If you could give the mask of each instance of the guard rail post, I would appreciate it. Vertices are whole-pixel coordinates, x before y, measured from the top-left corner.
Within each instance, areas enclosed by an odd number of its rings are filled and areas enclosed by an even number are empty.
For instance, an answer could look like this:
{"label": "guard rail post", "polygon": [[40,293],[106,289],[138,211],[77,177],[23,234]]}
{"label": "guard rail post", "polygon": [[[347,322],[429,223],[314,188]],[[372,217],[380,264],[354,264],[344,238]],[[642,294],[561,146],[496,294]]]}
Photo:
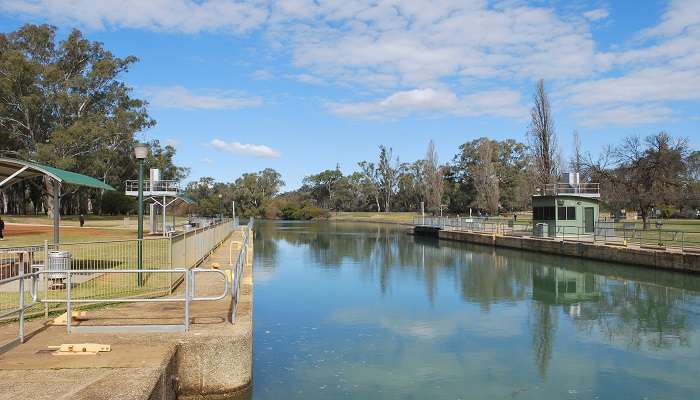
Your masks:
{"label": "guard rail post", "polygon": [[67,333],[71,333],[72,311],[71,296],[72,298],[72,275],[70,270],[67,270],[66,275],[66,323]]}
{"label": "guard rail post", "polygon": [[20,262],[18,275],[19,277],[19,290],[18,288],[19,296],[19,318],[18,325],[19,332],[18,336],[19,336],[20,343],[24,343],[24,317],[25,313],[24,306],[24,262]]}

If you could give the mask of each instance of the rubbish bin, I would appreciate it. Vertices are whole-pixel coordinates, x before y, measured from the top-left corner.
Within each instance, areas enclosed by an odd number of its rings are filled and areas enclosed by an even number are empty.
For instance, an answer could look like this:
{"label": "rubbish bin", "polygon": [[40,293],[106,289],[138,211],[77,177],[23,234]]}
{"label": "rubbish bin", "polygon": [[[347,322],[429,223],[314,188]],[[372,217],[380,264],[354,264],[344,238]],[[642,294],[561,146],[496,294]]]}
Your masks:
{"label": "rubbish bin", "polygon": [[52,273],[52,271],[65,271],[70,270],[71,266],[71,262],[72,258],[70,253],[66,251],[49,251],[48,256],[47,270],[48,274],[47,275],[48,279],[65,279],[67,274],[61,273]]}
{"label": "rubbish bin", "polygon": [[547,232],[548,226],[548,224],[544,223],[537,223],[534,228],[534,232],[533,233],[535,237],[545,237],[545,232]]}

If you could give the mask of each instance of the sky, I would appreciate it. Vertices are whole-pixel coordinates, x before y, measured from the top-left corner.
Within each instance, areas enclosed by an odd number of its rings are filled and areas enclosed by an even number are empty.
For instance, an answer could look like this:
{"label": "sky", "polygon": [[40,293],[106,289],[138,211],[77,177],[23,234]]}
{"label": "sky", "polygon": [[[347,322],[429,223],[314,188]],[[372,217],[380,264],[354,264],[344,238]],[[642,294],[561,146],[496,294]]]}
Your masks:
{"label": "sky", "polygon": [[647,136],[663,130],[675,137],[685,137],[696,150],[700,141],[700,0],[501,0],[395,0],[265,0],[243,1],[217,0],[0,0],[0,31],[9,32],[26,23],[49,23],[58,27],[62,38],[75,27],[119,56],[135,55],[140,60],[121,78],[133,88],[133,95],[148,100],[150,113],[158,124],[140,136],[173,145],[177,150],[176,163],[191,168],[190,181],[207,175],[228,183],[242,174],[270,167],[281,172],[288,191],[299,187],[304,176],[338,166],[345,174],[354,171],[359,161],[376,159],[380,144],[390,147],[402,162],[424,158],[428,142],[433,139],[442,163],[451,161],[461,144],[480,137],[526,141],[533,90],[538,79],[545,79],[553,110],[560,149],[565,159],[571,154],[573,130],[579,131],[583,150],[595,155],[606,145],[616,144],[629,135]]}

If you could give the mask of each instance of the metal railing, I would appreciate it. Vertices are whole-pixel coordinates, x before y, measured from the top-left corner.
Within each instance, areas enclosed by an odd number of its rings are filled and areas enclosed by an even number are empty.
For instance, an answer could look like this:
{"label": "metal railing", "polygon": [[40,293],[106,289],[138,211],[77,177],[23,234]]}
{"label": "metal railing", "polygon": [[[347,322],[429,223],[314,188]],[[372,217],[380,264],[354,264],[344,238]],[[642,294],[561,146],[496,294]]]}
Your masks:
{"label": "metal railing", "polygon": [[[183,332],[189,330],[190,324],[190,304],[195,301],[214,301],[224,299],[228,293],[228,285],[227,278],[223,271],[212,269],[191,268],[193,269],[178,268],[174,269],[156,269],[147,271],[149,275],[170,275],[174,273],[183,275],[184,289],[181,295],[172,295],[165,297],[135,296],[117,296],[105,298],[101,296],[93,296],[90,290],[77,283],[81,275],[99,274],[104,275],[117,275],[124,276],[126,280],[137,281],[138,275],[144,272],[141,270],[73,270],[61,271],[60,274],[65,274],[66,287],[63,298],[40,299],[41,303],[60,303],[66,305],[66,322],[67,332],[103,332],[134,331]],[[73,326],[71,317],[74,305],[94,304],[137,303],[137,302],[146,303],[183,303],[183,324],[116,325],[104,326],[93,325],[81,326]],[[222,275],[222,293],[216,296],[196,297],[196,273],[212,273]],[[57,274],[53,270],[35,274]]]}
{"label": "metal railing", "polygon": [[[243,231],[243,235],[237,255],[234,260],[233,255],[232,247],[229,252],[229,261],[231,269],[231,298],[232,302],[231,313],[231,322],[235,324],[238,303],[240,292],[241,283],[248,257],[249,247],[253,230],[252,231],[254,222],[252,217]],[[236,242],[231,242],[231,247],[235,243]]]}
{"label": "metal railing", "polygon": [[547,224],[541,232],[530,222],[519,222],[512,220],[481,218],[430,217],[414,217],[414,226],[429,226],[447,230],[451,230],[490,234],[527,237],[568,241],[584,242],[623,246],[633,246],[663,250],[672,250],[684,252],[700,252],[700,232],[685,231],[666,229],[643,229],[602,221],[595,223],[592,232],[581,226],[558,226]]}
{"label": "metal railing", "polygon": [[[144,192],[180,192],[180,182],[175,180],[163,180],[155,181],[145,180],[143,183],[143,188]],[[138,191],[139,180],[127,180],[125,183],[125,190],[128,192],[134,192]]]}
{"label": "metal railing", "polygon": [[[171,295],[176,286],[184,280],[187,286],[186,271],[196,267],[238,227],[237,220],[226,219],[217,224],[167,238],[143,239],[141,243],[143,250],[142,270],[137,269],[137,250],[140,240],[125,240],[48,244],[7,248],[0,248],[0,323],[18,320],[22,326],[26,317],[43,313],[46,318],[50,311],[64,310],[68,304],[65,298],[70,298],[72,303],[83,303],[120,302],[120,299],[151,298]],[[66,272],[46,269],[49,253],[52,249],[71,253],[70,285],[67,277],[58,275]],[[31,280],[32,293],[26,292],[27,280]],[[42,301],[36,301],[38,292]]]}
{"label": "metal railing", "polygon": [[[18,322],[17,327],[17,335],[4,343],[0,343],[0,353],[6,351],[25,340],[25,316],[26,312],[37,304],[36,273],[25,274],[23,269],[19,269],[18,275],[8,278],[0,279],[0,287],[10,285],[17,285],[15,303],[6,302],[0,311],[0,320],[11,319],[16,318]],[[27,285],[30,289],[27,293]],[[30,282],[25,281],[30,280]]]}
{"label": "metal railing", "polygon": [[537,189],[535,195],[555,195],[570,194],[594,197],[600,197],[600,183],[580,183],[576,184],[562,183],[555,183],[553,184],[547,184]]}

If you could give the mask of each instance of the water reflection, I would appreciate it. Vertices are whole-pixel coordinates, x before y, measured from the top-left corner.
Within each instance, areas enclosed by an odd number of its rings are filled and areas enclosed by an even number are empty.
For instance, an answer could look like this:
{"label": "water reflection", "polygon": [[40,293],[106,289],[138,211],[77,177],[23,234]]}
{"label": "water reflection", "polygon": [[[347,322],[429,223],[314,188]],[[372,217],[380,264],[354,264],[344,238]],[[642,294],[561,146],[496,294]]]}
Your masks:
{"label": "water reflection", "polygon": [[[594,394],[645,395],[657,393],[671,399],[700,395],[694,375],[700,372],[694,361],[700,354],[697,331],[700,282],[699,277],[611,264],[467,244],[438,241],[406,235],[405,229],[384,225],[337,223],[260,223],[256,235],[256,309],[254,398],[296,397],[303,398],[421,398],[428,395],[440,398],[469,398],[470,386],[479,386],[480,397],[561,398],[563,391],[591,390]],[[672,378],[657,370],[662,365],[677,372]],[[279,303],[296,304],[292,309]]]}

